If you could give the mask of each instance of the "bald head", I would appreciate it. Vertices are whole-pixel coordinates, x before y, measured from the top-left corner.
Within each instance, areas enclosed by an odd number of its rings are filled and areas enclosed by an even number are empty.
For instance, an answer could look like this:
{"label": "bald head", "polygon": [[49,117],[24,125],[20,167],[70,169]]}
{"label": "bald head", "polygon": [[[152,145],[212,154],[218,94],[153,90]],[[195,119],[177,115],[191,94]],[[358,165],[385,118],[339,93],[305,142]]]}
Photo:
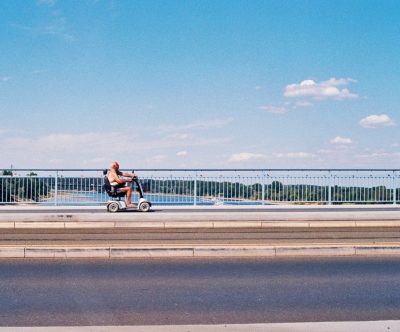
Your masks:
{"label": "bald head", "polygon": [[117,161],[114,161],[111,165],[111,169],[113,169],[117,171],[119,169],[119,165]]}

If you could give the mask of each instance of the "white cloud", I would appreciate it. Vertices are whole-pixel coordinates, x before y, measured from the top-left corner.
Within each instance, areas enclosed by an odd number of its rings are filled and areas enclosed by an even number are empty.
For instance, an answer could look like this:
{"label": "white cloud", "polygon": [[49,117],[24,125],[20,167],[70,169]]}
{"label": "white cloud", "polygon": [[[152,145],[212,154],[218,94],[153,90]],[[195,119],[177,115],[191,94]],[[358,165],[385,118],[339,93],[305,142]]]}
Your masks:
{"label": "white cloud", "polygon": [[[215,138],[194,138],[192,142],[188,141],[184,141],[181,145],[182,147],[193,146],[219,146],[231,142],[232,138],[230,137],[219,137]],[[172,146],[172,144],[169,145]]]}
{"label": "white cloud", "polygon": [[314,105],[310,102],[306,100],[297,100],[297,101],[293,103],[289,101],[283,102],[282,105],[278,106],[274,105],[265,105],[259,106],[259,109],[270,113],[277,114],[282,114],[287,113],[290,109],[304,108],[313,106]]}
{"label": "white cloud", "polygon": [[[65,153],[65,152],[90,151],[99,151],[106,150],[109,148],[115,149],[120,138],[121,137],[119,133],[105,133],[107,134],[94,133],[88,132],[90,133],[72,134],[53,134],[31,138],[23,136],[12,137],[8,137],[1,141],[1,150],[26,150],[28,147],[30,151],[35,151],[39,153],[56,152],[60,152]],[[117,150],[124,150],[117,147]]]}
{"label": "white cloud", "polygon": [[[100,165],[107,165],[107,163],[110,163],[110,160],[108,160],[104,157],[95,157],[90,159],[84,160],[83,161],[83,165],[87,166],[85,167],[90,167],[97,168],[99,164]],[[57,163],[57,160],[56,161]]]}
{"label": "white cloud", "polygon": [[356,158],[363,159],[372,159],[370,158],[379,159],[396,157],[400,157],[400,152],[373,152],[371,153],[363,154],[359,154],[355,155]]}
{"label": "white cloud", "polygon": [[261,154],[252,153],[248,152],[242,152],[240,153],[232,154],[230,157],[228,161],[231,162],[240,162],[245,161],[256,160],[265,159],[266,157],[265,155]]}
{"label": "white cloud", "polygon": [[176,134],[172,134],[167,137],[168,138],[180,140],[184,140],[189,138],[189,135],[186,133],[174,133]]}
{"label": "white cloud", "polygon": [[388,115],[384,114],[380,115],[371,115],[364,118],[360,120],[359,124],[363,127],[366,128],[374,128],[380,126],[394,126],[395,124],[394,120],[391,119]]}
{"label": "white cloud", "polygon": [[12,79],[12,77],[8,76],[2,76],[1,78],[0,76],[0,81],[5,82],[6,82]]}
{"label": "white cloud", "polygon": [[70,33],[68,28],[67,19],[58,12],[55,12],[58,14],[53,15],[52,19],[46,23],[42,25],[32,26],[17,24],[12,24],[13,27],[22,31],[24,31],[29,34],[38,35],[42,35],[53,36],[61,39],[67,42],[73,42],[76,38]]}
{"label": "white cloud", "polygon": [[124,151],[123,145],[120,144],[121,137],[121,133],[90,133],[69,134],[51,134],[42,136],[32,137],[25,135],[0,136],[0,150],[1,160],[7,164],[12,163],[16,165],[32,167],[36,166],[45,167],[48,163],[64,167],[83,167],[88,164],[87,161],[96,158],[103,157],[112,160],[119,156],[126,154],[134,154],[136,150],[134,144],[127,144]]}
{"label": "white cloud", "polygon": [[233,121],[233,117],[228,117],[230,118],[222,119],[217,119],[202,121],[193,122],[183,126],[184,129],[197,129],[204,130],[217,128],[217,129],[225,127],[227,125]]}
{"label": "white cloud", "polygon": [[295,106],[296,107],[310,107],[314,105],[311,102],[303,100],[298,100],[300,101],[296,101]]}
{"label": "white cloud", "polygon": [[356,80],[349,78],[344,79],[344,78],[339,79],[333,78],[331,78],[328,80],[320,83],[324,83],[328,85],[337,86],[346,85],[350,83],[357,83],[357,80]]}
{"label": "white cloud", "polygon": [[321,149],[317,151],[319,154],[332,154],[330,153],[334,152],[334,150],[326,149]]}
{"label": "white cloud", "polygon": [[260,106],[259,109],[264,110],[270,113],[278,114],[282,114],[287,112],[287,110],[286,108],[282,106],[264,105],[265,106]]}
{"label": "white cloud", "polygon": [[158,164],[166,160],[168,156],[159,154],[150,157],[146,159],[145,160],[146,163],[153,164]]}
{"label": "white cloud", "polygon": [[330,143],[335,144],[344,145],[348,145],[353,143],[352,139],[339,136],[336,137],[330,140]]}
{"label": "white cloud", "polygon": [[184,125],[163,125],[158,128],[160,131],[169,132],[173,132],[181,130],[202,130],[217,129],[225,127],[227,125],[233,121],[233,117],[228,117],[230,118],[222,119],[216,119],[192,122]]}
{"label": "white cloud", "polygon": [[[221,150],[232,141],[230,137],[214,137],[210,135],[194,136],[182,140],[148,134],[148,128],[143,128],[133,136],[130,131],[101,133],[92,132],[82,133],[55,133],[47,135],[35,136],[28,133],[21,133],[16,131],[9,135],[9,130],[4,131],[7,135],[0,134],[0,167],[5,167],[11,163],[20,167],[45,167],[50,163],[58,167],[97,167],[104,167],[99,158],[106,158],[103,160],[119,160],[126,163],[133,161],[136,167],[152,167],[153,163],[170,162],[169,166],[177,166],[176,153],[188,150],[190,148],[199,151],[208,151],[209,155],[198,159],[202,162],[201,167],[205,167],[221,157]],[[125,143],[121,145],[121,137],[125,137]],[[191,160],[192,165],[197,161]],[[166,156],[163,160],[160,155]],[[145,131],[147,136],[143,139]],[[148,156],[157,156],[152,158]]]}
{"label": "white cloud", "polygon": [[176,153],[176,156],[180,157],[187,156],[188,153],[185,149],[184,151],[180,151]]}
{"label": "white cloud", "polygon": [[[11,151],[22,154],[29,147],[29,152],[42,153],[48,153],[61,154],[70,153],[76,155],[80,153],[99,154],[103,154],[107,151],[114,153],[133,153],[136,151],[147,151],[180,147],[182,148],[192,146],[198,147],[205,146],[216,146],[226,144],[232,140],[228,137],[209,137],[193,138],[184,140],[168,139],[164,137],[159,139],[153,138],[146,139],[145,141],[139,141],[138,137],[132,137],[132,134],[117,132],[103,133],[87,132],[89,133],[67,134],[51,134],[43,136],[34,137],[22,136],[5,137],[0,140],[0,153],[7,151]],[[120,144],[121,137],[128,137],[128,144]]]}
{"label": "white cloud", "polygon": [[47,70],[36,69],[36,70],[31,71],[30,74],[35,75],[39,75],[47,72]]}
{"label": "white cloud", "polygon": [[338,86],[344,86],[357,81],[350,78],[346,79],[341,78],[341,79],[332,78],[326,81],[316,82],[313,80],[305,80],[297,84],[290,84],[286,86],[284,93],[284,97],[308,97],[312,98],[316,100],[325,99],[335,99],[339,100],[348,99],[354,99],[360,97],[356,94],[352,93],[346,88],[339,89]]}
{"label": "white cloud", "polygon": [[278,153],[274,155],[278,158],[300,159],[307,159],[312,158],[316,155],[310,153],[304,152],[290,152],[288,153]]}

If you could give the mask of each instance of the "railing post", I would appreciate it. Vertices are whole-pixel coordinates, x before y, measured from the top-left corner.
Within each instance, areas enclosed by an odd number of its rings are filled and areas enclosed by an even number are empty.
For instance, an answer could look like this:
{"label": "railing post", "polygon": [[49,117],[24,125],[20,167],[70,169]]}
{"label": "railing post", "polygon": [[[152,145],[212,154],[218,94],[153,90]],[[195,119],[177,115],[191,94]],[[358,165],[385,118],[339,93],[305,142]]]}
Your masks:
{"label": "railing post", "polygon": [[329,172],[329,177],[328,194],[328,205],[331,205],[332,203],[332,175],[330,170]]}
{"label": "railing post", "polygon": [[266,173],[262,172],[262,205],[265,205],[265,174]]}
{"label": "railing post", "polygon": [[59,203],[57,202],[58,196],[58,171],[56,171],[55,181],[55,185],[54,200],[54,205],[58,206],[56,205]]}
{"label": "railing post", "polygon": [[396,205],[397,203],[397,190],[396,186],[397,188],[396,181],[396,173],[397,172],[393,171],[393,205]]}
{"label": "railing post", "polygon": [[197,172],[195,172],[194,185],[194,198],[193,205],[196,206],[197,204]]}

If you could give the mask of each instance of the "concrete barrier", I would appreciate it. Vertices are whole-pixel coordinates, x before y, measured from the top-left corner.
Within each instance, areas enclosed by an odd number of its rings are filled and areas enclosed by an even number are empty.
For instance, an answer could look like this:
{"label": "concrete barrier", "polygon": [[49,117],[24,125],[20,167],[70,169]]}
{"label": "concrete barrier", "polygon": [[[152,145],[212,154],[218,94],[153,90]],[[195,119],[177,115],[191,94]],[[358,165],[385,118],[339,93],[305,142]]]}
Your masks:
{"label": "concrete barrier", "polygon": [[62,222],[56,221],[52,222],[48,221],[18,221],[0,222],[0,229],[90,229],[117,228],[176,229],[233,229],[248,228],[252,229],[283,228],[359,228],[379,227],[381,228],[388,227],[400,227],[400,217],[399,220],[381,220],[359,221],[266,221],[259,222],[249,221],[157,221],[117,221],[113,222],[91,221],[70,221]]}
{"label": "concrete barrier", "polygon": [[124,247],[102,246],[47,246],[8,246],[0,247],[0,259],[5,258],[61,258],[65,259],[72,258],[101,258],[105,259],[126,258],[185,258],[208,257],[267,257],[271,258],[275,257],[318,256],[377,256],[400,255],[400,244],[398,245],[374,245],[370,246],[360,245],[312,245],[290,246],[210,246],[189,245],[183,246],[128,246]]}
{"label": "concrete barrier", "polygon": [[240,210],[223,213],[210,211],[204,212],[173,212],[169,213],[165,212],[143,213],[134,212],[132,213],[118,213],[114,214],[106,213],[24,213],[0,213],[0,225],[10,222],[18,223],[31,222],[62,222],[67,223],[74,222],[78,223],[99,222],[103,223],[128,222],[158,222],[171,223],[170,226],[177,222],[222,222],[239,222],[254,223],[254,225],[261,227],[261,223],[306,222],[316,222],[316,226],[325,222],[342,224],[361,223],[388,221],[396,223],[400,220],[400,209],[395,211],[359,211],[321,212],[261,212],[257,210],[253,212],[241,212]]}

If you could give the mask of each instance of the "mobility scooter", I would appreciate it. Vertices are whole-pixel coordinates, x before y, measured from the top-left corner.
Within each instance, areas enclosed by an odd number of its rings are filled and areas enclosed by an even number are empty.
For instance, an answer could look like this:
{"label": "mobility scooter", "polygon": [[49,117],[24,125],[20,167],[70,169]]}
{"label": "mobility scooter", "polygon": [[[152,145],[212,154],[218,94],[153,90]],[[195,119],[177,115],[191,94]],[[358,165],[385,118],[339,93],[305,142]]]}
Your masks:
{"label": "mobility scooter", "polygon": [[[126,204],[125,200],[121,200],[121,198],[125,198],[126,193],[122,192],[123,193],[118,193],[111,185],[107,176],[108,170],[103,170],[104,178],[104,188],[110,199],[107,203],[107,211],[113,213],[121,211],[126,211],[137,210],[141,212],[148,212],[151,207],[151,202],[144,198],[142,186],[137,177],[132,177],[132,183],[136,184],[139,196],[139,200],[136,208],[128,208]],[[131,172],[134,173],[134,171]]]}

